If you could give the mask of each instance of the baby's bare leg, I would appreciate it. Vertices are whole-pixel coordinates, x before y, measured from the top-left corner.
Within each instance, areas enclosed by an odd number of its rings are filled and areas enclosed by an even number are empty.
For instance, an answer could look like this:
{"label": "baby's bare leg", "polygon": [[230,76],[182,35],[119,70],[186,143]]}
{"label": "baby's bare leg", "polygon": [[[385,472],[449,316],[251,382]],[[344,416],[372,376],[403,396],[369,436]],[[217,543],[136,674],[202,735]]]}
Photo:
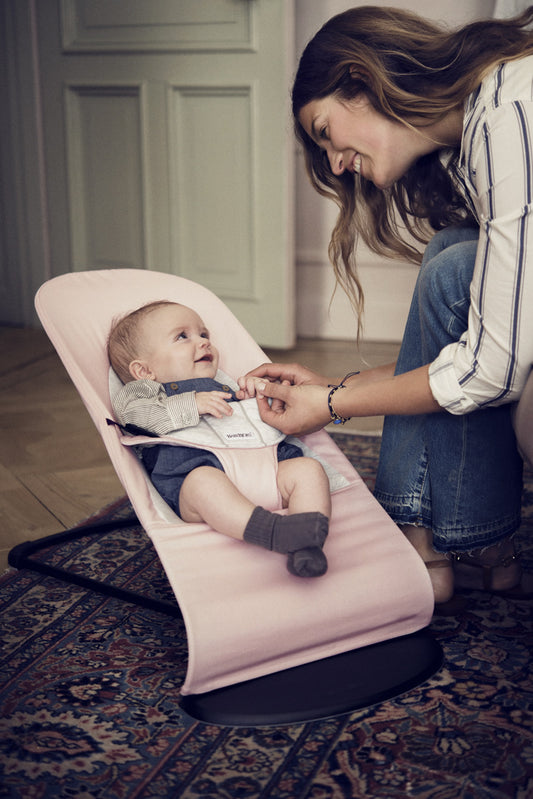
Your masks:
{"label": "baby's bare leg", "polygon": [[307,457],[299,457],[279,462],[278,467],[278,487],[283,499],[284,507],[288,508],[289,514],[317,511],[329,518],[331,514],[331,499],[329,481],[323,468],[319,462],[313,458]]}
{"label": "baby's bare leg", "polygon": [[214,530],[237,539],[243,539],[245,528],[255,507],[253,503],[246,499],[230,480],[224,472],[211,466],[202,466],[195,469],[188,474],[182,486],[180,493],[180,515],[183,520],[189,522],[204,522],[210,525]]}

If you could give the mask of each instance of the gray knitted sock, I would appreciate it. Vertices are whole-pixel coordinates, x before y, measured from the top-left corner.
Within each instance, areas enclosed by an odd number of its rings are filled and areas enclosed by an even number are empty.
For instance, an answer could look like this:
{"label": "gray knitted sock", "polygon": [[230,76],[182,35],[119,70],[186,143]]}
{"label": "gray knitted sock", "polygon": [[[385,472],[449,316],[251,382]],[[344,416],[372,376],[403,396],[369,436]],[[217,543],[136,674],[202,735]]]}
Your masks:
{"label": "gray knitted sock", "polygon": [[327,571],[328,565],[327,559],[321,548],[317,547],[308,547],[289,553],[287,561],[287,568],[289,572],[297,576],[304,577],[316,577],[321,576]]}
{"label": "gray knitted sock", "polygon": [[289,554],[287,567],[290,572],[302,577],[321,576],[327,569],[327,560],[322,550],[328,532],[329,522],[328,518],[319,512],[308,512],[283,516],[267,511],[259,506],[254,509],[244,532],[244,540],[277,552]]}

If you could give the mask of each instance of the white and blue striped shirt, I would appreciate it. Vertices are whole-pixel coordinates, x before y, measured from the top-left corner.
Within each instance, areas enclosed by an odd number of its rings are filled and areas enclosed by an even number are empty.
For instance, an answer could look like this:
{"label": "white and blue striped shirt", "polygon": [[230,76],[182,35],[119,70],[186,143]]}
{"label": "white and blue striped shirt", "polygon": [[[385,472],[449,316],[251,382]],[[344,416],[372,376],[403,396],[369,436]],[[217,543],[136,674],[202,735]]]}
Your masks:
{"label": "white and blue striped shirt", "polygon": [[519,398],[533,363],[533,55],[499,65],[468,100],[465,110],[460,168],[467,199],[479,223],[480,235],[473,278],[470,289],[470,307],[468,329],[459,341],[444,348],[430,367],[430,386],[437,403],[453,414],[464,414],[485,406],[515,401]]}

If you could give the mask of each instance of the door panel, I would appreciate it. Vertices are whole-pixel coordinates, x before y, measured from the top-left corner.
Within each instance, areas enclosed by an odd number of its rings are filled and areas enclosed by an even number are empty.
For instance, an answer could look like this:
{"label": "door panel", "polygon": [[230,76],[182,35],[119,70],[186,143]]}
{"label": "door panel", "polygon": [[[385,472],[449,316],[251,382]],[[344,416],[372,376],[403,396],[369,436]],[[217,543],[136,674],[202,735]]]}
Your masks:
{"label": "door panel", "polygon": [[[170,139],[174,156],[170,171],[173,216],[172,243],[176,261],[183,265],[182,274],[206,285],[216,292],[235,298],[254,300],[257,265],[255,253],[253,178],[254,160],[253,156],[252,101],[250,87],[189,87],[174,87],[171,94]],[[198,170],[198,164],[209,166]]]}
{"label": "door panel", "polygon": [[[76,86],[71,84],[67,87],[65,96],[68,185],[70,202],[72,269],[76,271],[90,268],[143,267],[147,261],[143,235],[144,165],[142,155],[143,134],[140,114],[141,87]],[[127,198],[127,203],[120,203],[121,213],[116,213],[115,201],[120,197]]]}
{"label": "door panel", "polygon": [[250,0],[182,0],[114,0],[61,0],[63,44],[65,51],[78,52],[82,51],[115,52],[122,49],[147,50],[191,50],[252,49],[252,41],[255,3]]}
{"label": "door panel", "polygon": [[51,258],[54,274],[72,270],[130,267],[167,271],[186,276],[210,288],[225,301],[260,344],[275,347],[291,346],[294,340],[294,279],[292,185],[292,136],[288,122],[288,84],[292,63],[293,15],[292,0],[156,0],[101,0],[55,0],[36,4],[43,108],[43,121]]}

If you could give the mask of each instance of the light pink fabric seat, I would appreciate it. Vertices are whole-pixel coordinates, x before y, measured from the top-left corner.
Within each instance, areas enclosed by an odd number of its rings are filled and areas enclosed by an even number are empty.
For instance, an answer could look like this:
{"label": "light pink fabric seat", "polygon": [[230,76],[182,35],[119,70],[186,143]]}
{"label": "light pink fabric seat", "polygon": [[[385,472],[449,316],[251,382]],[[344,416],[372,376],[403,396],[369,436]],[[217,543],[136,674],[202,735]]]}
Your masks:
{"label": "light pink fabric seat", "polygon": [[362,480],[325,431],[305,437],[306,442],[348,480],[348,485],[333,494],[332,524],[325,548],[330,566],[326,575],[317,579],[301,579],[288,574],[284,557],[226,537],[211,530],[206,524],[184,524],[156,495],[135,453],[121,443],[121,433],[105,421],[112,415],[108,385],[109,366],[106,355],[106,340],[112,319],[149,301],[165,298],[192,306],[203,317],[221,354],[220,369],[235,379],[267,358],[223,302],[202,286],[183,278],[150,271],[119,269],[64,274],[42,285],[36,297],[36,306],[40,319],[79,392],[103,440],[118,475],[140,521],[154,545],[182,611],[187,631],[189,659],[182,695],[202,693],[421,630],[429,623],[433,610],[433,595],[427,572],[418,556],[366,487]]}

